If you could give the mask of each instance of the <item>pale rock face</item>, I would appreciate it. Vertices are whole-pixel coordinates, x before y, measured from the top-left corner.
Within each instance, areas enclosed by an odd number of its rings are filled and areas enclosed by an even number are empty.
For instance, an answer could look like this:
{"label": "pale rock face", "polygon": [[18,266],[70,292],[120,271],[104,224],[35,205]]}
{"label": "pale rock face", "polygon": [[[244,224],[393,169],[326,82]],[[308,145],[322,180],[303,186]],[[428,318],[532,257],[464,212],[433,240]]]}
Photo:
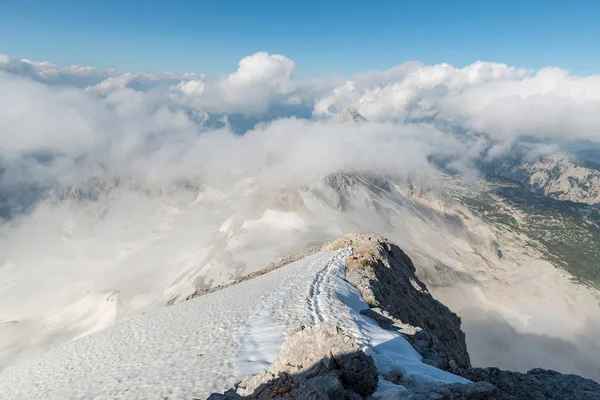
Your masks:
{"label": "pale rock face", "polygon": [[345,108],[340,112],[336,118],[336,122],[341,124],[346,123],[353,123],[357,124],[369,121],[363,116],[354,108],[349,106]]}
{"label": "pale rock face", "polygon": [[558,200],[563,200],[584,203],[592,205],[600,203],[600,171],[575,164],[566,157],[561,155],[552,155],[533,162],[528,162],[508,168],[501,168],[498,172],[502,175],[518,181],[528,186],[533,192],[540,193]]}

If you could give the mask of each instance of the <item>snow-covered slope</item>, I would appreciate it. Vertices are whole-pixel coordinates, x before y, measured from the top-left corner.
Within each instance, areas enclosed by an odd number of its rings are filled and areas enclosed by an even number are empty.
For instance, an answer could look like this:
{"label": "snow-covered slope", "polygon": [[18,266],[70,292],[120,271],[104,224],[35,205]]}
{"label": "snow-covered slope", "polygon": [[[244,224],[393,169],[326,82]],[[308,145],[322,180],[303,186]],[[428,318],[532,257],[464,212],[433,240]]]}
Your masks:
{"label": "snow-covered slope", "polygon": [[286,335],[301,324],[324,321],[339,325],[353,336],[367,353],[372,355],[379,371],[399,370],[418,381],[465,383],[465,379],[422,363],[420,354],[396,332],[383,329],[373,320],[359,313],[369,308],[356,288],[344,280],[345,267],[351,248],[344,248],[334,252],[323,251],[269,273],[210,294],[164,308],[75,341],[47,353],[40,358],[4,370],[0,375],[0,398],[25,398],[66,399],[94,398],[98,399],[135,398],[143,399],[162,398],[176,399],[204,398],[212,392],[224,390],[246,374],[259,372],[275,358]]}

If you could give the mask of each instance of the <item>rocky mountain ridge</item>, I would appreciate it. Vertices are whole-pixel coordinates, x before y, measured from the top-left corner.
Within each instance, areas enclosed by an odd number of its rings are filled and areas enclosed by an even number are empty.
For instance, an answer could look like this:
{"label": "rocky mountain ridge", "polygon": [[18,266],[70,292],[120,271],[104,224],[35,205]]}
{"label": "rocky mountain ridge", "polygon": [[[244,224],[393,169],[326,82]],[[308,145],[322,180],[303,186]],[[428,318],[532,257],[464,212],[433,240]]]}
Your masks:
{"label": "rocky mountain ridge", "polygon": [[400,332],[422,356],[424,362],[468,379],[473,383],[461,384],[439,384],[424,381],[405,375],[404,371],[376,364],[348,335],[336,327],[324,323],[302,328],[288,337],[277,359],[267,371],[246,377],[235,387],[223,394],[212,394],[210,400],[269,399],[408,399],[515,400],[560,399],[587,400],[600,399],[600,384],[575,375],[564,375],[553,371],[535,369],[525,374],[491,368],[472,368],[459,317],[430,295],[426,286],[417,277],[411,259],[397,246],[378,235],[350,234],[321,246],[321,251],[330,251],[351,246],[353,250],[347,261],[346,280],[357,288],[370,307],[364,314],[374,319],[382,327]]}

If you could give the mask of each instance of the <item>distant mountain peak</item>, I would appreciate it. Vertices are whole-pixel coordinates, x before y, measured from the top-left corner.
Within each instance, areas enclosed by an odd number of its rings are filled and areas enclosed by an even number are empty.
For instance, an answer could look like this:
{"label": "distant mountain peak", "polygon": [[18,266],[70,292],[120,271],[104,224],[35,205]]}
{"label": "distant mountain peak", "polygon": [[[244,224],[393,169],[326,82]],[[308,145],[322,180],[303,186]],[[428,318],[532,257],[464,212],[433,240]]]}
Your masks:
{"label": "distant mountain peak", "polygon": [[336,118],[336,123],[361,123],[369,121],[354,108],[355,107],[348,106],[341,111]]}

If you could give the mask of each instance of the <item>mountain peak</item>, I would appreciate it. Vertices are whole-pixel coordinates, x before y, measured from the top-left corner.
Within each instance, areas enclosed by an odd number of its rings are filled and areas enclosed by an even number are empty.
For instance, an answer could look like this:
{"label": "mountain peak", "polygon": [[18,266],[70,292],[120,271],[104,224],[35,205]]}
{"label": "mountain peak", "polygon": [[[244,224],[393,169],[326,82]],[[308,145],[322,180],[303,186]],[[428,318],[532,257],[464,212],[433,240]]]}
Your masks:
{"label": "mountain peak", "polygon": [[336,118],[336,123],[361,123],[369,121],[354,108],[355,107],[348,106],[341,111]]}

